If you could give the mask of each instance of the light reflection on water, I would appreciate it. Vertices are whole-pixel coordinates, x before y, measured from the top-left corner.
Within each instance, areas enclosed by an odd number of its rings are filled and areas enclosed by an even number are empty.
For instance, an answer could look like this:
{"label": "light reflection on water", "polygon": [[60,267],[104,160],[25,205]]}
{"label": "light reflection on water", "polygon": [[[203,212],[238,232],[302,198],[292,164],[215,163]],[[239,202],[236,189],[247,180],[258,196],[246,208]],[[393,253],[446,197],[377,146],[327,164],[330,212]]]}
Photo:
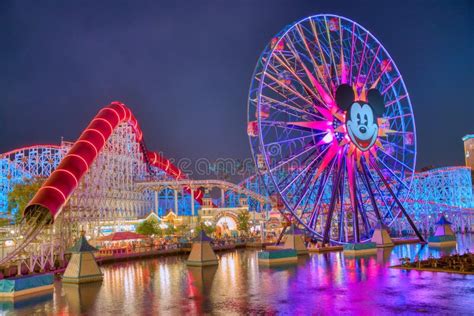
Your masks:
{"label": "light reflection on water", "polygon": [[186,268],[184,256],[162,258],[120,263],[104,266],[104,282],[100,284],[89,284],[78,286],[56,284],[55,293],[18,301],[0,303],[1,313],[11,315],[36,314],[57,314],[70,315],[87,314],[106,315],[169,314],[174,315],[211,313],[215,314],[270,313],[295,314],[320,313],[326,314],[343,313],[371,314],[390,313],[403,313],[471,314],[474,301],[474,275],[466,275],[398,270],[387,268],[398,263],[400,257],[413,257],[427,258],[430,254],[436,257],[457,251],[462,253],[474,243],[473,234],[459,237],[457,247],[437,249],[418,245],[404,245],[389,249],[379,249],[377,254],[357,258],[345,256],[341,253],[315,254],[300,258],[296,265],[275,268],[259,267],[255,251],[241,250],[220,255],[219,267],[197,268]]}

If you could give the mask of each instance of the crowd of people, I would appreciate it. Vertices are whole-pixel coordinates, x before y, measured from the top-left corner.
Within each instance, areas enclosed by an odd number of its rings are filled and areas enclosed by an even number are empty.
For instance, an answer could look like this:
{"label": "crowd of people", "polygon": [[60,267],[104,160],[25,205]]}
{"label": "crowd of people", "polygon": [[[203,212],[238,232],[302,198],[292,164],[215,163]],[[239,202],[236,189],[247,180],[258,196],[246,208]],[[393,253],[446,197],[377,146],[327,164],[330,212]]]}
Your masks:
{"label": "crowd of people", "polygon": [[[192,243],[192,239],[181,236],[168,236],[164,237],[148,237],[140,239],[134,239],[115,241],[94,242],[94,244],[99,251],[98,256],[112,256],[157,251],[162,251],[185,248],[190,248]],[[233,237],[225,236],[220,238],[214,238],[211,243],[212,247],[216,249],[229,249],[236,246],[236,245],[243,244],[249,241],[255,241],[255,237]]]}

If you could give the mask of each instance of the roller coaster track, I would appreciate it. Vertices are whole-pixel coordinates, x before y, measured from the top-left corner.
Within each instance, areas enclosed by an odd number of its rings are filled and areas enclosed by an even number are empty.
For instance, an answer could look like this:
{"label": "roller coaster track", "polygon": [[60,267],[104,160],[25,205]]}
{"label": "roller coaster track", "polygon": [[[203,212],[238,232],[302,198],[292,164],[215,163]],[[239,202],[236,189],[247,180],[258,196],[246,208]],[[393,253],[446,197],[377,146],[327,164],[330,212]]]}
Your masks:
{"label": "roller coaster track", "polygon": [[[150,173],[153,173],[152,166],[164,171],[169,176],[178,180],[186,180],[186,175],[166,158],[157,153],[148,151],[143,139],[143,134],[136,119],[129,108],[119,102],[113,102],[107,106],[101,109],[62,159],[57,167],[50,175],[28,204],[23,213],[23,219],[21,225],[22,240],[13,251],[0,261],[0,265],[10,262],[22,252],[41,232],[46,226],[54,222],[78,185],[93,163],[100,154],[106,143],[119,125],[125,123],[132,127],[136,140],[139,144]],[[193,192],[193,196],[198,203],[202,203],[202,192],[198,190]]]}

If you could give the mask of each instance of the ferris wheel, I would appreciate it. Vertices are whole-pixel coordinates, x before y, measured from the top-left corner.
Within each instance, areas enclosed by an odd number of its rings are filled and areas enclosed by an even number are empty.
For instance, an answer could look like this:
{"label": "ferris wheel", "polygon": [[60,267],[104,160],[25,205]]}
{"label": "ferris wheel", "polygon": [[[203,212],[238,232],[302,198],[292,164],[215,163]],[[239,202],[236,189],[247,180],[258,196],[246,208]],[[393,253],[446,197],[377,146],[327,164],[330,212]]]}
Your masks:
{"label": "ferris wheel", "polygon": [[393,60],[381,43],[367,30],[355,22],[340,16],[324,14],[309,17],[288,26],[273,38],[261,55],[254,72],[249,94],[247,132],[259,174],[271,179],[271,187],[285,205],[284,213],[289,214],[316,238],[328,242],[338,243],[361,242],[370,239],[374,227],[379,223],[390,226],[400,221],[407,221],[418,237],[423,239],[402,205],[409,191],[416,161],[416,141],[415,124],[410,100],[403,80]]}

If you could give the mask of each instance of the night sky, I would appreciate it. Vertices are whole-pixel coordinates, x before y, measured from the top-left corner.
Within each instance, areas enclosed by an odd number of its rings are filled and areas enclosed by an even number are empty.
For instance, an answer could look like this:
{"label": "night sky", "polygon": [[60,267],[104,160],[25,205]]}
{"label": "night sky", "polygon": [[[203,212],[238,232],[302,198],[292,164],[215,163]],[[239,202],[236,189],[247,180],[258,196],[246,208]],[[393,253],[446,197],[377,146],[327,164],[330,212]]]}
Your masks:
{"label": "night sky", "polygon": [[252,72],[260,53],[272,36],[286,25],[305,16],[321,13],[336,13],[357,21],[382,42],[395,61],[404,78],[414,107],[418,141],[418,168],[428,165],[460,165],[464,163],[462,136],[474,132],[474,1],[305,1],[253,0],[231,1],[1,1],[0,6],[0,152],[35,143],[59,143],[62,136],[67,140],[75,140],[100,108],[114,100],[119,100],[131,107],[143,130],[148,148],[174,158],[242,158],[251,157],[246,130],[246,100]]}

